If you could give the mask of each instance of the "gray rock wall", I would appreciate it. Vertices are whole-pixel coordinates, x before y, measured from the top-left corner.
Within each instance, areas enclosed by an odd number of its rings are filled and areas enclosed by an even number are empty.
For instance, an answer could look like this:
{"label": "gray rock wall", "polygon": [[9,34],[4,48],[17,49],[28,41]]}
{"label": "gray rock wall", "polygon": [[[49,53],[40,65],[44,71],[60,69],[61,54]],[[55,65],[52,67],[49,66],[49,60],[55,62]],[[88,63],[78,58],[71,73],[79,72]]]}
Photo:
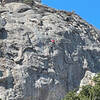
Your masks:
{"label": "gray rock wall", "polygon": [[[68,91],[79,87],[81,81],[84,77],[87,70],[95,73],[100,71],[100,66],[99,68],[100,62],[100,39],[99,29],[98,31],[91,25],[82,19],[76,14],[64,11],[59,11],[45,6],[40,4],[35,4],[32,8],[26,4],[18,3],[8,3],[10,4],[5,4],[5,8],[0,6],[1,17],[6,19],[7,23],[4,27],[4,31],[0,30],[0,50],[1,54],[0,59],[0,70],[1,74],[0,79],[0,97],[3,100],[61,100]],[[52,43],[51,40],[55,40],[55,44]]]}
{"label": "gray rock wall", "polygon": [[31,2],[32,4],[32,1],[34,2],[41,3],[41,0],[5,0],[1,0],[0,3],[2,1],[6,3],[17,2],[27,2],[25,3]]}

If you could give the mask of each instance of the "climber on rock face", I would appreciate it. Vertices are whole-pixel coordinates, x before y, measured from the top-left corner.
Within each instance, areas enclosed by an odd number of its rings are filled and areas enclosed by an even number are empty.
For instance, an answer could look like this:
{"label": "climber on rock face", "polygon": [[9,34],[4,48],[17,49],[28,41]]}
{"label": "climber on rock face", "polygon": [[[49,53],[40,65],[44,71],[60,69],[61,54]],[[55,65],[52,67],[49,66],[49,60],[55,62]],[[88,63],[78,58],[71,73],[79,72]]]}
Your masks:
{"label": "climber on rock face", "polygon": [[51,42],[54,43],[55,43],[55,40],[52,39]]}

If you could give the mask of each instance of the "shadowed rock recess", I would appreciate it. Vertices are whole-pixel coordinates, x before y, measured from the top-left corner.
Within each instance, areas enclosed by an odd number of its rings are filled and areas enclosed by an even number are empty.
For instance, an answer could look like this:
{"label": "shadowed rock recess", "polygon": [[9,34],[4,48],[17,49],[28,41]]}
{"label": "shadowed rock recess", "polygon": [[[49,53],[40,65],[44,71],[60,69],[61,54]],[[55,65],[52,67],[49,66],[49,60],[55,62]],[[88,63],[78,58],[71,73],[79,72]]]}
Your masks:
{"label": "shadowed rock recess", "polygon": [[[73,12],[62,11],[53,9],[39,3],[34,3],[34,5],[30,6],[23,3],[16,3],[8,3],[4,5],[4,7],[0,6],[0,14],[1,12],[0,23],[0,99],[5,100],[61,100],[68,91],[79,87],[82,79],[82,84],[86,84],[86,83],[89,78],[90,77],[86,78],[88,73],[92,75],[91,73],[96,73],[100,71],[100,31],[88,23],[79,16]],[[3,19],[6,20],[5,24],[1,24]],[[51,40],[55,40],[55,43],[52,43]]]}

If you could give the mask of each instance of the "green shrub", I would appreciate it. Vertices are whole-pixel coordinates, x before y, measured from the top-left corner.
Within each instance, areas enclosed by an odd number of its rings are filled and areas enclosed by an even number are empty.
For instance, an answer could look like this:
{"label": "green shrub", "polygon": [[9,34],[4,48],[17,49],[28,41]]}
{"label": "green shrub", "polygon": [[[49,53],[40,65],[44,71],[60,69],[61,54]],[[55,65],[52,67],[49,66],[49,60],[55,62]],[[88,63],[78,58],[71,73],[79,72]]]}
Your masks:
{"label": "green shrub", "polygon": [[68,93],[67,94],[63,100],[100,100],[100,72],[98,75],[93,78],[94,83],[95,81],[95,86],[87,85],[82,87],[82,91],[78,94],[76,92],[72,91]]}
{"label": "green shrub", "polygon": [[80,100],[78,96],[75,95],[77,94],[73,91],[69,92],[63,100]]}
{"label": "green shrub", "polygon": [[98,75],[93,78],[93,81],[97,84],[95,85],[99,85],[100,87],[100,73],[98,73]]}

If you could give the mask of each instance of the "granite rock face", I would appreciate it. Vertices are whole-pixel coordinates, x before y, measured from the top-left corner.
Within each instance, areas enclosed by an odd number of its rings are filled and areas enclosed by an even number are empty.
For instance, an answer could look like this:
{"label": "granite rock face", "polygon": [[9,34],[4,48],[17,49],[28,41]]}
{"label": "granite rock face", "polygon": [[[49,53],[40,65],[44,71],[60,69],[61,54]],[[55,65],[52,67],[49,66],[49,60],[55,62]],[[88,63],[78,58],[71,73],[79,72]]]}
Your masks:
{"label": "granite rock face", "polygon": [[[100,31],[85,21],[76,14],[72,12],[60,11],[47,7],[41,4],[35,4],[31,7],[25,4],[21,3],[10,3],[3,6],[5,7],[0,7],[1,18],[5,18],[6,22],[3,30],[0,30],[0,98],[3,100],[61,100],[68,91],[79,87],[81,80],[87,75],[87,70],[92,73],[100,72]],[[51,42],[51,40],[54,41],[55,42]]]}

